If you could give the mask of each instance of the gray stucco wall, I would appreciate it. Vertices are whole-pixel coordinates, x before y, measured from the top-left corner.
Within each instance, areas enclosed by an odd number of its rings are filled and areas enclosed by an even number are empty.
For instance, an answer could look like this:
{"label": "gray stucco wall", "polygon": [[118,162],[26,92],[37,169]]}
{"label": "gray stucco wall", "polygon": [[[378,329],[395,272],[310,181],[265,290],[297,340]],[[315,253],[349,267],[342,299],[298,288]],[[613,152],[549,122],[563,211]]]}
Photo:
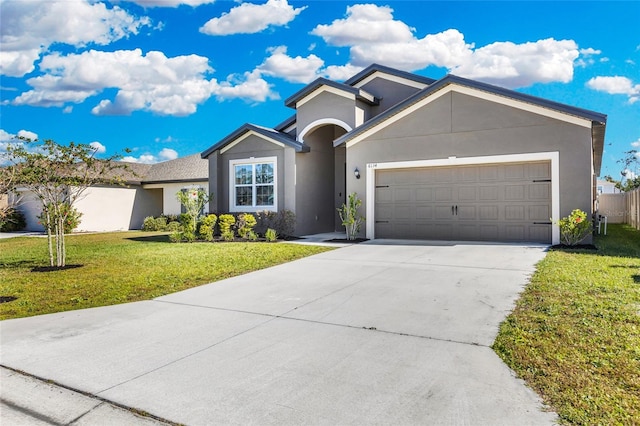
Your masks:
{"label": "gray stucco wall", "polygon": [[[347,149],[347,170],[352,170],[356,167],[365,171],[367,163],[433,159],[445,159],[451,156],[467,157],[559,151],[560,175],[560,215],[565,216],[577,208],[592,213],[592,199],[591,134],[590,129],[463,94],[453,92],[447,94]],[[356,191],[366,206],[366,192],[365,179],[356,180],[351,173],[347,173],[348,192]]]}
{"label": "gray stucco wall", "polygon": [[[285,150],[293,150],[293,148],[279,146],[260,137],[253,135],[248,137],[222,154],[216,151],[209,156],[210,167],[209,172],[210,191],[214,193],[216,201],[211,205],[210,210],[215,213],[226,212],[230,211],[229,198],[229,160],[269,157],[276,157],[277,205],[278,211],[291,204],[287,199],[286,188],[291,189],[287,182],[295,179],[292,165],[287,163],[293,160],[293,155],[285,155]],[[288,196],[294,196],[290,192]]]}
{"label": "gray stucco wall", "polygon": [[297,132],[299,134],[310,124],[319,119],[333,118],[344,122],[352,128],[355,127],[355,114],[356,103],[355,99],[349,99],[345,97],[328,92],[324,92],[316,96],[302,105],[297,110]]}
{"label": "gray stucco wall", "polygon": [[361,87],[364,90],[377,96],[380,100],[379,105],[371,107],[371,112],[372,116],[378,115],[386,110],[420,90],[420,89],[395,82],[382,78],[376,78]]}

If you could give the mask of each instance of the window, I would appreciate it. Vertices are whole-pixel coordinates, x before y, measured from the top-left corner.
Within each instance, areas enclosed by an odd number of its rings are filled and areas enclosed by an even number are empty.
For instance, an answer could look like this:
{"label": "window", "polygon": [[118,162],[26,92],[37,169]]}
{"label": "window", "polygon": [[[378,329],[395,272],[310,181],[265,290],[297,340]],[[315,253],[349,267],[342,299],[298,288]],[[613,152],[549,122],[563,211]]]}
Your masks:
{"label": "window", "polygon": [[276,157],[270,157],[266,158],[254,158],[243,160],[230,160],[230,211],[234,212],[239,211],[248,211],[277,210],[276,193],[277,195],[276,178]]}

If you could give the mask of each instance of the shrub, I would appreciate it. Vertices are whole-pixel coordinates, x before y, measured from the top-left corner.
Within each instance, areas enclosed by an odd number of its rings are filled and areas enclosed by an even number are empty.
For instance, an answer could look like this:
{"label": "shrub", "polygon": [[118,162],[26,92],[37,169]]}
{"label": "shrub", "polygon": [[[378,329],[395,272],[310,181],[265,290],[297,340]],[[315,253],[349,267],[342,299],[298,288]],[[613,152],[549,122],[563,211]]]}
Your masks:
{"label": "shrub", "polygon": [[242,238],[248,238],[248,234],[253,232],[253,229],[257,222],[255,218],[252,214],[244,213],[239,215],[236,222],[236,226],[238,231],[238,235]]}
{"label": "shrub", "polygon": [[152,231],[156,231],[156,226],[155,219],[153,216],[149,216],[144,219],[142,227],[142,231],[150,232]]}
{"label": "shrub", "polygon": [[[65,234],[69,234],[79,225],[82,214],[75,208],[66,203],[61,203],[58,207],[59,216],[67,216],[63,224],[64,228],[63,230]],[[40,216],[38,216],[39,221],[46,229],[50,229],[54,234],[57,227],[58,217],[52,204],[47,204]],[[52,223],[50,224],[47,220],[46,211],[50,211],[50,219]]]}
{"label": "shrub", "polygon": [[223,231],[221,234],[222,241],[223,240],[229,242],[230,242],[234,241],[235,237],[235,235],[233,231],[229,230],[227,231]]}
{"label": "shrub", "polygon": [[195,228],[195,224],[193,219],[191,215],[187,213],[183,213],[179,217],[182,229],[182,235],[184,240],[188,242],[192,242],[196,240],[195,233],[196,229]]}
{"label": "shrub", "polygon": [[12,232],[19,231],[23,230],[26,226],[26,220],[22,212],[13,207],[7,207],[0,211],[0,232]]}
{"label": "shrub", "polygon": [[197,234],[199,239],[207,241],[213,241],[214,228],[218,217],[214,214],[209,214],[200,221]]}
{"label": "shrub", "polygon": [[172,232],[181,231],[181,226],[179,222],[175,221],[172,221],[168,223],[166,229],[167,231]]}
{"label": "shrub", "polygon": [[167,221],[166,217],[160,216],[154,220],[155,224],[155,227],[157,231],[165,231],[167,227]]}
{"label": "shrub", "polygon": [[230,233],[233,235],[233,231],[232,228],[236,221],[235,217],[230,214],[221,214],[218,219],[218,223],[220,230],[221,235],[222,235],[224,239],[224,235]]}
{"label": "shrub", "polygon": [[[181,231],[179,230],[177,230],[170,233],[169,238],[170,242],[174,243],[178,243],[182,242],[182,238],[183,236]],[[174,223],[178,223],[176,222],[171,222]]]}
{"label": "shrub", "polygon": [[287,209],[276,212],[270,211],[264,211],[256,213],[257,224],[254,230],[260,234],[265,235],[267,230],[270,228],[276,231],[279,235],[292,236],[295,230],[295,213]]}
{"label": "shrub", "polygon": [[278,237],[277,233],[274,229],[270,228],[266,230],[265,235],[265,240],[268,242],[273,242],[277,241],[277,237]]}
{"label": "shrub", "polygon": [[593,227],[592,222],[587,219],[587,214],[579,209],[574,209],[569,216],[565,217],[554,223],[560,227],[560,232],[561,242],[566,245],[571,246],[576,245],[586,238],[592,231]]}
{"label": "shrub", "polygon": [[246,237],[247,240],[252,241],[257,241],[258,239],[258,235],[253,231],[249,231]]}
{"label": "shrub", "polygon": [[342,223],[345,228],[348,240],[354,240],[357,236],[360,230],[364,217],[357,214],[362,202],[355,192],[348,195],[348,199],[346,204],[343,204],[341,208],[337,209]]}

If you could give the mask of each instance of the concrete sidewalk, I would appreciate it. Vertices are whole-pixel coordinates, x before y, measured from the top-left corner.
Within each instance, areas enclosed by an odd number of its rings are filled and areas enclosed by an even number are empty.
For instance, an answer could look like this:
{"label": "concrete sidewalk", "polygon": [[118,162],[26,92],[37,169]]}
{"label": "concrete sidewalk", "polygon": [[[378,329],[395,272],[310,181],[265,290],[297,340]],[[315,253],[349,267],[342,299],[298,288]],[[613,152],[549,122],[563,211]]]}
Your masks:
{"label": "concrete sidewalk", "polygon": [[543,411],[538,397],[511,373],[490,348],[498,329],[533,270],[533,265],[545,256],[543,246],[374,241],[347,247],[264,270],[144,302],[0,322],[1,342],[0,363],[93,395],[99,399],[153,414],[157,418],[190,425],[215,424],[552,424],[557,416]]}

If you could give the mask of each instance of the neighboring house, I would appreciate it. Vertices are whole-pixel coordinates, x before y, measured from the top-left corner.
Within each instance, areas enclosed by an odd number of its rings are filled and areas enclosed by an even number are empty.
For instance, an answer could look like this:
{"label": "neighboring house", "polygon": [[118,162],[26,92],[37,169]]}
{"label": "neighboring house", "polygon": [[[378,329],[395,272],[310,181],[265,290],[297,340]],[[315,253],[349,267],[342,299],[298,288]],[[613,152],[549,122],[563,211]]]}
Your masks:
{"label": "neighboring house", "polygon": [[[123,172],[126,186],[113,185],[93,186],[87,189],[81,198],[74,205],[82,215],[77,231],[83,232],[94,231],[113,231],[135,229],[140,229],[145,217],[181,213],[180,203],[176,200],[176,193],[183,189],[195,187],[207,188],[208,163],[200,158],[199,154],[151,165],[147,164],[128,163],[129,171]],[[43,230],[37,219],[41,212],[41,203],[31,193],[23,192],[19,207],[25,215],[27,223],[26,230],[33,231]]]}
{"label": "neighboring house", "polygon": [[620,193],[623,192],[614,185],[616,184],[605,180],[598,179],[597,182],[597,193],[600,194],[613,194]]}
{"label": "neighboring house", "polygon": [[606,120],[605,115],[451,75],[435,80],[374,64],[343,83],[319,78],[286,100],[284,104],[296,110],[295,115],[274,128],[246,124],[202,153],[209,162],[209,190],[216,195],[210,211],[248,212],[289,209],[296,214],[296,234],[300,235],[344,229],[335,210],[345,202],[347,194],[354,192],[362,199],[366,223],[361,235],[370,238],[398,238],[452,240],[559,242],[559,229],[550,223],[578,208],[593,213],[596,177],[600,171]]}

